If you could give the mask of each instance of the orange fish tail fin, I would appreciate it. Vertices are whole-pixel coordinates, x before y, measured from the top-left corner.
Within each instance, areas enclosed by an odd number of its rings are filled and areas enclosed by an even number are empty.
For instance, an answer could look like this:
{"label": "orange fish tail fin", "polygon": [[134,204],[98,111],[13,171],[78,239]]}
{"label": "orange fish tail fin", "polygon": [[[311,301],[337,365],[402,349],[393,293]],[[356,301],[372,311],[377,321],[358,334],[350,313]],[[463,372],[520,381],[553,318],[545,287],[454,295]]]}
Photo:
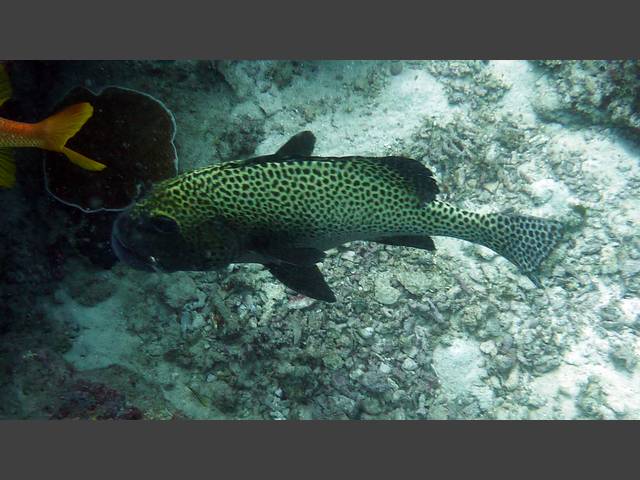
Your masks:
{"label": "orange fish tail fin", "polygon": [[15,173],[16,169],[14,161],[11,155],[11,149],[0,149],[0,188],[12,188],[15,184],[16,178]]}
{"label": "orange fish tail fin", "polygon": [[45,148],[51,150],[59,152],[69,139],[76,134],[93,114],[93,108],[90,104],[85,102],[72,105],[44,120],[38,124],[41,129]]}
{"label": "orange fish tail fin", "polygon": [[107,166],[99,162],[93,160],[85,156],[66,147],[62,147],[61,153],[65,154],[70,161],[84,169],[92,171],[102,171]]}
{"label": "orange fish tail fin", "polygon": [[87,102],[72,105],[42,121],[39,125],[42,130],[43,140],[43,148],[54,151],[64,153],[71,162],[85,169],[95,171],[101,170],[105,168],[104,164],[92,160],[87,157],[65,147],[66,142],[77,133],[93,114],[93,107]]}

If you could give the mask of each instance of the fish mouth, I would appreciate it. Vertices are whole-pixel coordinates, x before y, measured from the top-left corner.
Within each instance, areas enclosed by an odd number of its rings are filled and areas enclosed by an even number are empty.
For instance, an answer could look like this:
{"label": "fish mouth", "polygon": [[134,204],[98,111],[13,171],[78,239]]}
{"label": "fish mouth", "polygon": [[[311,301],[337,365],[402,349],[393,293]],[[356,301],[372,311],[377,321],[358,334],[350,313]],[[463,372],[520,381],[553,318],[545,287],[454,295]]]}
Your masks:
{"label": "fish mouth", "polygon": [[122,239],[120,234],[118,225],[120,218],[118,218],[114,223],[111,236],[111,246],[113,251],[119,260],[131,267],[139,270],[152,272],[161,270],[153,257],[146,257],[139,254],[128,246]]}
{"label": "fish mouth", "polygon": [[143,257],[137,254],[123,243],[114,232],[112,232],[111,239],[111,243],[112,249],[118,258],[119,260],[133,268],[145,271],[155,271],[151,264]]}

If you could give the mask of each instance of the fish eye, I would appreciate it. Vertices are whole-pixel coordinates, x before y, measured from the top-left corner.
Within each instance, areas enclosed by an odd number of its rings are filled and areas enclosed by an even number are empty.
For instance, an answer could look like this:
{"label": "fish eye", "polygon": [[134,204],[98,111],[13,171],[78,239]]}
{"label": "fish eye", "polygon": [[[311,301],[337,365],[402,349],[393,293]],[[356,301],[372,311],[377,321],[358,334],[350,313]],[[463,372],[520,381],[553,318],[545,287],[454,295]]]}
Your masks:
{"label": "fish eye", "polygon": [[150,224],[153,230],[160,233],[166,234],[173,233],[177,233],[179,230],[178,225],[176,221],[168,217],[164,216],[158,216],[150,218]]}

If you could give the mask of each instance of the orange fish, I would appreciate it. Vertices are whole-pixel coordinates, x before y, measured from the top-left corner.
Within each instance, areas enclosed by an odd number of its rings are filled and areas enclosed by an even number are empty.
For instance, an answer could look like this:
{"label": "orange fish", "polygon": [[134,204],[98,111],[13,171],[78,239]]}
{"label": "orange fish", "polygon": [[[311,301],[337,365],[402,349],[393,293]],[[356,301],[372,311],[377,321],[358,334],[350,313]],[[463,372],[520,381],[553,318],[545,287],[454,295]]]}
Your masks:
{"label": "orange fish", "polygon": [[[9,188],[13,187],[15,183],[15,164],[11,154],[11,148],[29,147],[38,148],[63,153],[73,163],[87,170],[99,171],[105,168],[106,166],[66,147],[66,142],[77,133],[93,114],[93,107],[88,103],[80,103],[70,106],[44,120],[37,123],[26,123],[0,118],[0,187]],[[8,76],[3,65],[0,64],[0,106],[11,97],[11,87]]]}

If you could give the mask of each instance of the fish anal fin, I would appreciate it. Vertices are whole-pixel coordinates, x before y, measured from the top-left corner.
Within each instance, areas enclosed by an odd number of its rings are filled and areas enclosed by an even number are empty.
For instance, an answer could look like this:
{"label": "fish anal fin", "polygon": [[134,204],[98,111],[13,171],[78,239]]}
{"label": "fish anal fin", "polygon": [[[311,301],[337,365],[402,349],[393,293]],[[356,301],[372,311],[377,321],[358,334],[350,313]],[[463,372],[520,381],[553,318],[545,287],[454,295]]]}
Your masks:
{"label": "fish anal fin", "polygon": [[322,261],[325,257],[325,253],[321,250],[311,247],[304,247],[293,245],[284,241],[280,241],[274,238],[272,241],[266,242],[258,240],[251,242],[249,249],[254,251],[260,254],[266,258],[269,258],[293,265],[310,266]]}
{"label": "fish anal fin", "polygon": [[319,300],[331,303],[336,302],[336,297],[326,282],[322,274],[317,266],[306,266],[286,264],[265,264],[265,267],[270,271],[273,276],[289,288],[303,295]]}
{"label": "fish anal fin", "polygon": [[415,191],[421,203],[425,203],[433,201],[439,190],[436,180],[433,177],[433,172],[419,161],[411,158],[395,156],[383,157],[377,159],[389,168],[401,176]]}
{"label": "fish anal fin", "polygon": [[401,235],[397,236],[392,236],[372,240],[376,242],[389,245],[410,247],[433,251],[435,250],[435,245],[431,237],[427,236],[409,235]]}
{"label": "fish anal fin", "polygon": [[275,156],[311,156],[314,148],[316,139],[311,131],[303,131],[291,137],[276,153]]}
{"label": "fish anal fin", "polygon": [[75,164],[86,170],[93,171],[100,171],[107,167],[106,165],[91,159],[85,156],[66,147],[62,147],[60,151],[67,156],[70,161]]}

